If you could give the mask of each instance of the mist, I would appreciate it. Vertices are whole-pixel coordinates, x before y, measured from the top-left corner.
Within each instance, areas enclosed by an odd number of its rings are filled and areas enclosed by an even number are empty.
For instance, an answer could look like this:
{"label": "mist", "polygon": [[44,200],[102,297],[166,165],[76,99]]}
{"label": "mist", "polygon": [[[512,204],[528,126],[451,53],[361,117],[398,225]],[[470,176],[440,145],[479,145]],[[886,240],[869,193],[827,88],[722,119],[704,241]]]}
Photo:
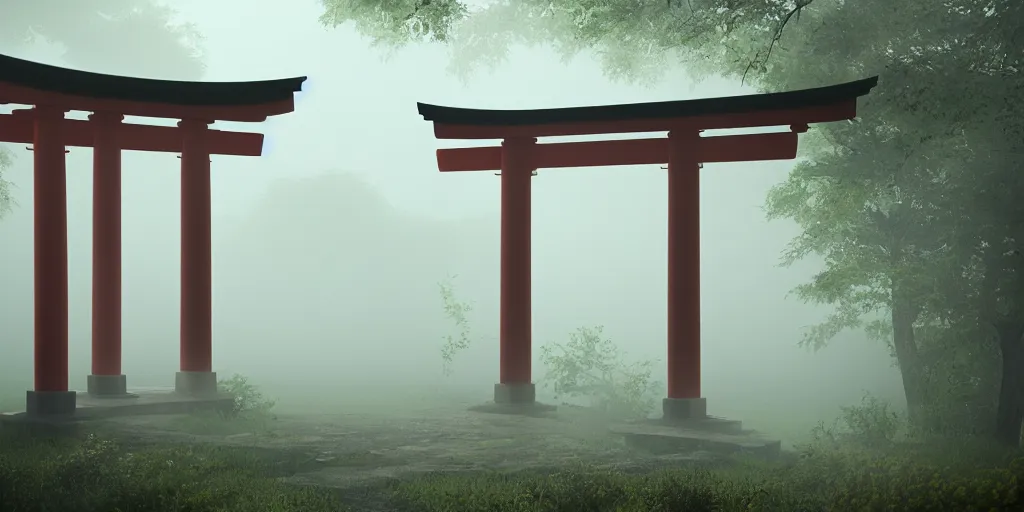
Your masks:
{"label": "mist", "polygon": [[[362,403],[413,400],[439,388],[465,402],[487,401],[498,376],[499,184],[493,173],[438,173],[433,150],[465,144],[437,140],[415,109],[416,101],[451,106],[518,109],[671,100],[753,93],[737,81],[711,78],[696,84],[679,68],[651,86],[617,83],[603,75],[597,55],[585,54],[566,63],[553,50],[515,48],[501,67],[463,82],[447,72],[447,49],[423,44],[385,54],[349,28],[326,29],[316,22],[321,9],[316,3],[262,3],[257,16],[239,15],[253,9],[252,2],[181,0],[173,4],[205,37],[207,71],[202,80],[233,81],[310,76],[293,113],[256,126],[220,122],[213,127],[267,133],[265,157],[213,157],[213,368],[220,375],[245,374],[278,400],[279,408],[343,408]],[[887,348],[857,332],[845,333],[817,353],[797,345],[804,331],[830,311],[786,296],[820,269],[819,261],[807,260],[786,269],[778,266],[780,253],[798,230],[790,221],[767,222],[762,207],[766,192],[790,173],[792,162],[705,165],[701,175],[703,388],[711,414],[734,417],[784,435],[837,415],[838,407],[858,400],[865,392],[901,403],[903,389]],[[666,174],[656,166],[543,170],[533,181],[533,306],[534,378],[543,394],[544,370],[537,358],[541,344],[564,340],[577,327],[598,325],[633,358],[657,360],[655,378],[665,382],[667,209]],[[123,157],[123,368],[130,386],[169,386],[178,367],[180,163],[172,154],[125,153]],[[9,146],[18,159],[4,175],[12,184],[15,209],[0,222],[0,373],[7,386],[31,388],[33,321],[31,152]],[[71,148],[67,158],[71,386],[82,390],[90,365],[92,158],[89,148]],[[470,321],[474,345],[457,356],[451,377],[441,376],[440,339],[453,328],[443,314],[437,283],[455,274],[455,295],[474,306]],[[62,46],[40,43],[0,51],[19,58],[68,67]],[[142,75],[128,63],[90,71]],[[174,121],[145,119],[148,124],[170,124]]]}

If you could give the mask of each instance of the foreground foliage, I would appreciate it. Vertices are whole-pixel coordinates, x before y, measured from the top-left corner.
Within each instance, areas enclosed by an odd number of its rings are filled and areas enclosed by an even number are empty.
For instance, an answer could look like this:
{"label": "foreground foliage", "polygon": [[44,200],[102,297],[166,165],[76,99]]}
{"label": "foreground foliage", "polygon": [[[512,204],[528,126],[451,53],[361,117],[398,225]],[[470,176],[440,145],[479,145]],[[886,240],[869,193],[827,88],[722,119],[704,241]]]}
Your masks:
{"label": "foreground foliage", "polygon": [[964,442],[900,443],[882,442],[871,446],[826,436],[805,447],[797,455],[777,464],[744,460],[723,468],[673,467],[636,475],[579,464],[547,471],[434,474],[394,482],[386,488],[370,488],[343,497],[327,489],[286,485],[275,478],[312,469],[300,458],[280,452],[214,446],[115,442],[95,434],[59,439],[33,437],[0,429],[0,499],[5,511],[58,510],[63,512],[94,511],[348,511],[346,500],[406,511],[590,511],[786,511],[1004,511],[1024,509],[1020,485],[1024,472],[1024,454],[996,451],[989,445]]}
{"label": "foreground foliage", "polygon": [[224,511],[252,512],[271,511],[341,511],[340,501],[327,490],[287,486],[273,479],[294,470],[294,466],[247,450],[218,448],[200,445],[160,445],[132,446],[113,442],[91,434],[79,437],[52,439],[33,438],[8,430],[0,431],[0,501],[5,511],[50,511],[73,512],[116,511]]}
{"label": "foreground foliage", "polygon": [[1024,457],[1001,457],[973,446],[892,445],[885,450],[867,450],[862,447],[820,443],[805,448],[800,457],[780,467],[750,462],[731,470],[665,469],[648,474],[636,475],[581,466],[554,472],[472,475],[436,475],[396,485],[396,495],[407,510],[426,511],[606,511],[629,512],[666,511],[769,511],[790,512],[831,510],[852,511],[987,511],[1020,510],[1024,505],[1019,484],[1024,474]]}
{"label": "foreground foliage", "polygon": [[[97,432],[42,436],[0,425],[0,503],[5,511],[245,511],[327,511],[379,509],[417,511],[601,512],[699,511],[932,511],[949,510],[986,512],[1024,509],[1021,482],[1024,477],[1024,453],[963,435],[957,440],[928,438],[908,428],[907,418],[883,401],[867,395],[860,403],[848,406],[832,425],[819,424],[812,432],[811,442],[778,462],[741,460],[712,465],[669,463],[656,471],[627,473],[577,462],[564,467],[514,472],[432,473],[341,494],[329,489],[284,484],[279,477],[324,469],[305,452],[122,439],[116,442]],[[242,376],[237,375],[221,383],[238,397],[235,414],[216,417],[221,429],[249,424],[251,414],[266,414],[274,404]],[[575,341],[585,347],[582,338],[601,339],[600,329],[581,329]]]}

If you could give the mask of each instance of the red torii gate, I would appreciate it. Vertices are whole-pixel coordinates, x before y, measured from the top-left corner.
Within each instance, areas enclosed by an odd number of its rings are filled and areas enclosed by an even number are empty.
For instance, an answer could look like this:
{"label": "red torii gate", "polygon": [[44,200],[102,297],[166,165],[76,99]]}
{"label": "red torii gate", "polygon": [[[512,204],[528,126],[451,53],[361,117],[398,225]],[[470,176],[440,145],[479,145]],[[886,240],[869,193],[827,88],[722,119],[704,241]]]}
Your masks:
{"label": "red torii gate", "polygon": [[[180,370],[175,377],[175,390],[196,396],[217,391],[216,375],[212,370],[210,187],[210,155],[261,156],[263,134],[208,129],[214,121],[259,122],[294,110],[294,93],[300,91],[305,77],[249,82],[186,82],[144,79],[92,73],[47,65],[0,55],[0,104],[34,105],[0,116],[0,142],[31,143],[34,157],[34,270],[35,308],[34,389],[27,392],[26,413],[31,416],[68,415],[76,409],[76,393],[68,390],[68,289],[66,179],[65,146],[94,147],[92,371],[88,378],[88,393],[95,396],[127,396],[126,378],[121,369],[121,151],[181,152],[181,297]],[[123,123],[123,115],[179,119],[177,128]],[[65,119],[65,113],[72,110],[92,112],[88,121]]]}
{"label": "red torii gate", "polygon": [[[668,370],[667,397],[663,401],[663,417],[670,420],[706,418],[706,401],[701,394],[700,353],[700,282],[699,171],[703,163],[794,159],[797,151],[798,133],[806,132],[810,123],[829,122],[856,118],[857,99],[877,85],[877,77],[837,85],[796,91],[681,101],[533,110],[488,110],[455,108],[418,103],[419,114],[432,123],[437,139],[503,139],[501,146],[437,150],[439,171],[501,171],[500,374],[493,400],[500,404],[535,404],[535,388],[531,376],[532,321],[531,316],[531,201],[530,178],[540,168],[657,164],[668,164]],[[666,138],[537,144],[536,137],[624,133],[669,132]],[[708,137],[700,136],[703,130],[789,125],[790,132]]]}

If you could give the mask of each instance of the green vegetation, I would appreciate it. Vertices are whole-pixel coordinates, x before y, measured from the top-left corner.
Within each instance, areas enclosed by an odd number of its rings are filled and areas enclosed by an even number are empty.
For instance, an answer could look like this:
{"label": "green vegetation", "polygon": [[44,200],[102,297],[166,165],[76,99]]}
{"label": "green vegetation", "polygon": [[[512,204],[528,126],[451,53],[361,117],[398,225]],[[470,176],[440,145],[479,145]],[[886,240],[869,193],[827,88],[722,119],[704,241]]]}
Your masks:
{"label": "green vegetation", "polygon": [[[992,470],[943,464],[950,458],[923,448],[887,454],[820,446],[807,450],[800,459],[777,468],[751,463],[729,470],[664,469],[640,476],[582,467],[545,473],[434,476],[398,485],[397,494],[412,510],[427,511],[592,511],[643,512],[656,511],[760,511],[795,512],[831,510],[884,511],[1018,511],[1023,504],[1018,483],[1024,475],[1024,458],[1008,459]],[[922,464],[922,458],[936,461]]]}
{"label": "green vegetation", "polygon": [[237,374],[218,382],[221,391],[234,395],[234,408],[230,411],[205,411],[183,416],[174,417],[167,426],[172,429],[193,434],[222,435],[244,434],[261,435],[272,435],[271,424],[276,417],[271,411],[277,402],[264,396],[263,392],[243,375]]}
{"label": "green vegetation", "polygon": [[[551,342],[540,347],[541,361],[547,371],[540,383],[554,392],[556,399],[565,398],[585,401],[587,406],[593,408],[610,417],[631,419],[647,417],[653,410],[661,384],[651,378],[654,361],[628,361],[627,356],[615,343],[603,335],[603,326],[579,328],[570,334],[567,343]],[[454,275],[439,283],[439,290],[445,316],[453,325],[455,333],[444,335],[441,350],[444,376],[450,375],[455,355],[471,345],[469,314],[472,310],[471,304],[458,300],[454,291]]]}
{"label": "green vegetation", "polygon": [[626,473],[577,462],[564,467],[518,472],[435,473],[372,484],[364,489],[340,491],[285,483],[279,478],[320,468],[305,455],[285,449],[228,448],[196,443],[185,444],[113,437],[100,431],[60,437],[33,436],[12,428],[0,429],[0,503],[11,512],[43,510],[160,512],[400,510],[405,511],[584,512],[713,511],[946,511],[1009,511],[1024,508],[1024,453],[977,441],[922,441],[899,434],[902,418],[890,414],[887,404],[868,398],[862,404],[851,407],[830,427],[819,426],[814,441],[779,463],[737,459],[731,463],[688,467],[672,462],[648,472]]}
{"label": "green vegetation", "polygon": [[608,338],[603,335],[603,326],[591,327],[582,327],[570,334],[568,343],[550,343],[541,347],[541,359],[547,370],[544,380],[544,385],[552,388],[557,398],[563,397],[586,400],[588,405],[611,417],[632,419],[646,417],[652,412],[661,387],[651,376],[654,361],[628,362],[624,353]]}
{"label": "green vegetation", "polygon": [[447,334],[443,336],[443,344],[441,348],[442,368],[444,375],[450,375],[452,371],[452,365],[456,354],[468,348],[471,344],[470,327],[468,315],[472,310],[471,304],[458,300],[454,291],[454,282],[457,276],[453,275],[438,283],[440,296],[445,317],[452,323],[455,330],[455,334]]}
{"label": "green vegetation", "polygon": [[239,374],[234,374],[231,378],[219,380],[218,385],[221,391],[233,395],[234,399],[234,407],[232,411],[233,414],[267,414],[275,406],[276,402],[266,397],[258,387],[248,381],[248,378]]}
{"label": "green vegetation", "polygon": [[326,490],[287,486],[274,479],[295,470],[295,463],[290,467],[281,460],[244,449],[217,448],[203,445],[137,445],[113,441],[96,435],[89,435],[58,439],[38,439],[6,429],[0,432],[0,502],[6,512],[40,511],[83,512],[110,511],[236,511],[241,512],[282,511],[339,511],[338,499]]}

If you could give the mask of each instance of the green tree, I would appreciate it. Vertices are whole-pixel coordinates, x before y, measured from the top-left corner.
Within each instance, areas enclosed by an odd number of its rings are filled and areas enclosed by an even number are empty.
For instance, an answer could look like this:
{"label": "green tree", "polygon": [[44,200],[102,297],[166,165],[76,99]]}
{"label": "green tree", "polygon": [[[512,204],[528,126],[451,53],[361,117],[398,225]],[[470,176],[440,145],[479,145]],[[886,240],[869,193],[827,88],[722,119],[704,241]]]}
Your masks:
{"label": "green tree", "polygon": [[697,78],[713,74],[740,77],[764,89],[789,89],[828,84],[878,73],[882,84],[862,103],[860,123],[816,126],[791,177],[772,191],[767,202],[768,216],[794,219],[804,230],[784,256],[784,264],[816,252],[825,257],[826,269],[795,292],[806,300],[835,305],[835,313],[809,333],[803,342],[818,348],[844,328],[861,327],[888,341],[900,368],[912,414],[937,397],[936,381],[938,372],[960,371],[955,380],[974,384],[984,364],[957,365],[949,339],[961,340],[973,358],[984,352],[990,338],[997,341],[1002,362],[997,435],[1006,442],[1018,441],[1024,386],[1014,378],[1023,367],[1021,281],[1024,270],[1018,250],[1024,216],[1009,192],[1018,183],[1022,136],[1021,83],[1023,3],[1012,0],[946,0],[937,4],[920,0],[793,0],[500,0],[474,11],[458,0],[408,0],[394,3],[362,0],[323,0],[327,25],[351,22],[385,46],[423,39],[453,43],[453,70],[465,76],[477,67],[500,63],[511,45],[549,45],[570,57],[584,50],[595,50],[611,77],[639,81],[656,77],[668,66],[681,61]]}

